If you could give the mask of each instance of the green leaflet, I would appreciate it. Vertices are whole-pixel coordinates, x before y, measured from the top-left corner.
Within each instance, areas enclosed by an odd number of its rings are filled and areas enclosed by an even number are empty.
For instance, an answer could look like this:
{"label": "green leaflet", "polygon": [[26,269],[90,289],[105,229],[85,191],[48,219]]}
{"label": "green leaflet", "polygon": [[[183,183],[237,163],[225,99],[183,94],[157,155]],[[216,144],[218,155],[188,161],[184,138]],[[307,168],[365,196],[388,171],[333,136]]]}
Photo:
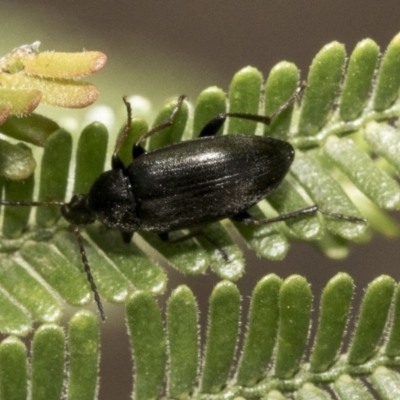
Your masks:
{"label": "green leaflet", "polygon": [[166,341],[164,335],[160,311],[154,299],[149,293],[143,292],[136,292],[127,304],[126,312],[127,318],[127,323],[130,336],[132,350],[135,355],[135,380],[134,395],[136,399],[156,398],[160,392],[163,384],[166,364]]}
{"label": "green leaflet", "polygon": [[313,372],[325,372],[334,363],[339,352],[342,341],[344,336],[354,289],[354,284],[352,279],[346,274],[342,273],[335,276],[325,287],[322,294],[319,319],[318,329],[313,347],[312,356],[310,360],[310,370]]}
{"label": "green leaflet", "polygon": [[18,338],[10,336],[0,344],[0,377],[1,381],[0,390],[0,397],[5,399],[16,400],[24,400],[27,398],[28,390],[28,366],[26,361],[27,351],[23,343]]}
{"label": "green leaflet", "polygon": [[171,295],[168,302],[167,317],[167,331],[168,343],[170,351],[170,361],[168,381],[168,393],[170,397],[177,398],[191,395],[196,381],[198,369],[198,324],[198,311],[195,297],[188,287],[184,286],[179,286]]}
{"label": "green leaflet", "polygon": [[326,122],[330,113],[332,112],[334,102],[339,90],[340,81],[342,77],[346,53],[343,45],[337,42],[333,42],[323,47],[314,59],[311,65],[307,81],[308,86],[304,96],[303,104],[301,110],[299,124],[299,130],[303,135],[310,136],[315,135]]}
{"label": "green leaflet", "polygon": [[89,400],[96,397],[98,382],[99,356],[99,331],[96,316],[88,311],[83,311],[75,314],[70,320],[68,330],[69,364],[69,377],[67,393],[68,395],[68,400]]}
{"label": "green leaflet", "polygon": [[64,368],[64,334],[61,327],[54,325],[43,325],[37,330],[32,343],[32,398],[40,400],[53,399],[57,399],[61,397],[63,384]]}
{"label": "green leaflet", "polygon": [[200,387],[200,393],[217,393],[222,389],[229,375],[230,368],[233,361],[238,330],[239,318],[239,302],[240,296],[236,287],[231,282],[220,282],[215,288],[210,298],[209,311],[209,319],[206,346],[204,352],[204,363]]}

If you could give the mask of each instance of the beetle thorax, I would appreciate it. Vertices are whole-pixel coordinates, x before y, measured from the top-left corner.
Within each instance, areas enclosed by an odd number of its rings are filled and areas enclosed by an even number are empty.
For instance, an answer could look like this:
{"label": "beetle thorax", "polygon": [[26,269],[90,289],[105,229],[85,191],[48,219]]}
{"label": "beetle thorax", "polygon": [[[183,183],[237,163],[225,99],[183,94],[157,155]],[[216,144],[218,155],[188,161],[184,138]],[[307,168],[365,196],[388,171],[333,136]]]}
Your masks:
{"label": "beetle thorax", "polygon": [[112,170],[102,173],[94,183],[88,195],[88,207],[95,217],[98,220],[107,226],[123,230],[132,231],[136,230],[137,226],[137,219],[135,214],[136,208],[136,203],[132,191],[129,179],[124,175],[122,171],[118,170]]}

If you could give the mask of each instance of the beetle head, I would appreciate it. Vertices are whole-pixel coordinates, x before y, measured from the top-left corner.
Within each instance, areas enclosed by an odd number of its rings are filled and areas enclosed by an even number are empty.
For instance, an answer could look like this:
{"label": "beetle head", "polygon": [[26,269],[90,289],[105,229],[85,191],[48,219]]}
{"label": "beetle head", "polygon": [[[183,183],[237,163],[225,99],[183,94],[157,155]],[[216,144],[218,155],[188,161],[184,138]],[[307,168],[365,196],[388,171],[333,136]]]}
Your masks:
{"label": "beetle head", "polygon": [[61,206],[61,212],[64,218],[70,223],[74,225],[85,225],[93,223],[95,221],[95,217],[88,207],[88,197],[85,195],[74,195],[69,203],[65,203],[65,204]]}

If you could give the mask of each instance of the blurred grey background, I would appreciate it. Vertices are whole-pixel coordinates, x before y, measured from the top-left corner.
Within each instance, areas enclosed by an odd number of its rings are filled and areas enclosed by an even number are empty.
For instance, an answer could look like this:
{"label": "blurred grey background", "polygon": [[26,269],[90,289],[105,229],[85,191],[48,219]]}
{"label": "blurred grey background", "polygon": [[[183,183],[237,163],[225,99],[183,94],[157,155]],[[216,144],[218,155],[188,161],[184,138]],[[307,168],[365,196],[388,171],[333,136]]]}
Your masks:
{"label": "blurred grey background", "polygon": [[[324,44],[336,40],[344,43],[348,52],[352,51],[356,43],[367,37],[374,39],[384,50],[393,36],[400,31],[400,4],[395,0],[380,2],[373,0],[333,1],[309,0],[117,0],[88,0],[82,1],[40,0],[33,2],[22,0],[2,0],[0,7],[1,35],[0,54],[4,54],[16,46],[38,40],[42,42],[41,50],[78,51],[83,49],[104,51],[108,57],[107,66],[99,75],[88,79],[97,84],[101,94],[98,101],[119,109],[122,94],[136,94],[148,97],[157,109],[166,98],[185,93],[193,102],[202,89],[215,84],[227,90],[233,74],[244,66],[253,65],[266,74],[280,60],[296,62],[305,80],[311,60]],[[350,256],[345,261],[330,261],[321,255],[309,244],[293,244],[284,262],[259,261],[252,252],[247,252],[246,274],[238,283],[243,294],[244,310],[247,309],[249,295],[256,282],[265,274],[275,272],[284,278],[293,273],[303,274],[311,283],[317,297],[326,282],[339,271],[345,271],[352,275],[357,285],[356,301],[361,297],[365,285],[379,274],[389,274],[398,280],[400,275],[398,242],[376,236],[369,244],[353,246]],[[123,308],[109,305],[108,310],[109,320],[102,326],[101,399],[130,399],[131,375],[131,355],[127,350],[128,339],[123,324]],[[187,283],[201,298],[199,302],[204,330],[207,298],[218,279],[212,274],[196,277],[183,277],[168,267],[169,280],[168,293],[180,283]]]}

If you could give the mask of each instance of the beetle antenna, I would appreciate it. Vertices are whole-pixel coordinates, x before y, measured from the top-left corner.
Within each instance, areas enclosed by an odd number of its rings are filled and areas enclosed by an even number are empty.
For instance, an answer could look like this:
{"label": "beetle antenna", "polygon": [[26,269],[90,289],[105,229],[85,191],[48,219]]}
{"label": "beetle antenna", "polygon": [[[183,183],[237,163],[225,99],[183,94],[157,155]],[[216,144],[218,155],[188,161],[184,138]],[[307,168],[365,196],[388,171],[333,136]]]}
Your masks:
{"label": "beetle antenna", "polygon": [[153,128],[141,136],[137,141],[135,145],[135,147],[140,146],[138,145],[149,137],[170,126],[173,124],[176,115],[179,111],[186,97],[185,95],[181,95],[178,99],[177,103],[174,109],[170,115],[165,121],[158,125]]}
{"label": "beetle antenna", "polygon": [[48,201],[16,201],[0,200],[0,205],[22,206],[51,206],[55,205],[57,206],[61,206],[65,205],[65,202],[61,201],[52,200]]}
{"label": "beetle antenna", "polygon": [[301,98],[308,84],[304,81],[302,81],[298,88],[296,90],[285,103],[280,106],[276,111],[269,116],[270,120],[272,120],[282,113],[285,110],[293,104],[293,103]]}
{"label": "beetle antenna", "polygon": [[316,205],[313,205],[308,207],[285,214],[279,215],[277,217],[267,218],[258,219],[253,217],[246,211],[242,212],[231,218],[246,225],[254,225],[256,226],[269,224],[295,219],[302,217],[314,215],[318,212],[329,217],[340,220],[344,220],[353,223],[360,223],[365,225],[368,223],[367,219],[328,211],[322,210]]}
{"label": "beetle antenna", "polygon": [[92,274],[86,254],[82,237],[78,226],[73,226],[73,231],[77,239],[82,261],[87,278],[94,296],[95,301],[97,305],[102,321],[105,321],[106,317],[99,293]]}

